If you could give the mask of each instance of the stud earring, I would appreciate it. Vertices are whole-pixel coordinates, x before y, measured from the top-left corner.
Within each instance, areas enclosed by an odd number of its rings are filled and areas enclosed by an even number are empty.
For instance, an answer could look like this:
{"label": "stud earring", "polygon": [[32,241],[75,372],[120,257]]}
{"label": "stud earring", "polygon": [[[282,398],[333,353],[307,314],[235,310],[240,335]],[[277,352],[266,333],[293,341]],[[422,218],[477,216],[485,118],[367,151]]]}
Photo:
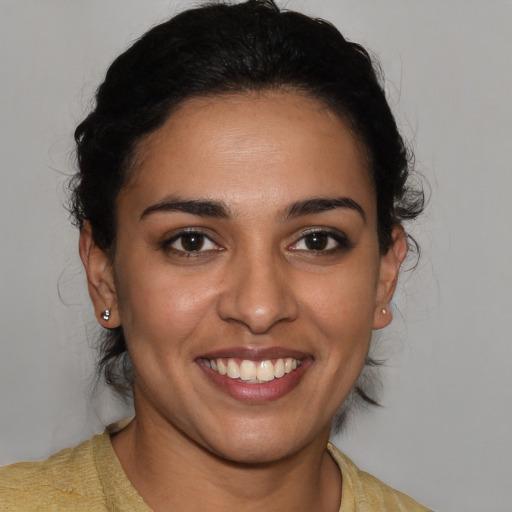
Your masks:
{"label": "stud earring", "polygon": [[387,315],[388,311],[387,308],[382,308],[381,310],[381,314],[383,315]]}
{"label": "stud earring", "polygon": [[105,309],[101,314],[101,318],[105,321],[109,321],[111,313],[111,310],[109,309]]}

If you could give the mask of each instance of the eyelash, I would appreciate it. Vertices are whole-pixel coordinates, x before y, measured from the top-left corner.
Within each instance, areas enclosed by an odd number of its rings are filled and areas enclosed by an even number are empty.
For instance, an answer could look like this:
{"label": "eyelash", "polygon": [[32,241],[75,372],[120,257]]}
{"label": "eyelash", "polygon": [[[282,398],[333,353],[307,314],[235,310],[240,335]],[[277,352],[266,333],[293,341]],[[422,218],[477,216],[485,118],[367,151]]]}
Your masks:
{"label": "eyelash", "polygon": [[[300,252],[304,252],[318,256],[333,254],[351,249],[353,247],[347,236],[342,231],[319,228],[315,228],[304,232],[296,242],[290,246],[291,250]],[[297,247],[300,243],[305,242],[307,238],[314,235],[319,235],[323,237],[325,236],[327,240],[328,248],[316,250],[309,248],[299,248]],[[335,246],[331,247],[328,246],[334,242]]]}
{"label": "eyelash", "polygon": [[[187,258],[200,256],[203,253],[210,253],[213,251],[221,251],[222,247],[218,246],[211,238],[209,235],[200,230],[193,228],[183,230],[169,238],[165,240],[161,243],[162,249],[167,252],[171,252],[178,256]],[[198,250],[188,250],[183,246],[184,240],[187,236],[191,237],[195,236],[203,238],[201,246]],[[180,240],[181,239],[182,250],[171,246]],[[210,244],[215,247],[203,249],[204,244]]]}
{"label": "eyelash", "polygon": [[[302,233],[295,243],[289,246],[289,250],[310,254],[315,256],[330,255],[348,250],[353,247],[347,236],[343,232],[336,230],[319,228],[315,228]],[[165,240],[161,244],[162,249],[167,252],[171,252],[177,256],[187,258],[204,256],[204,253],[212,253],[212,251],[221,251],[224,249],[215,243],[209,235],[198,229],[192,228],[180,231],[180,232]],[[297,246],[303,243],[307,244],[307,238],[314,236],[324,237],[322,241],[327,243],[327,248],[323,249],[301,248]],[[193,237],[201,237],[201,246],[196,250],[192,249],[188,250],[183,244],[186,236]],[[172,246],[181,239],[181,249]],[[214,247],[204,249],[204,244],[210,244]],[[334,243],[334,247],[328,247]]]}

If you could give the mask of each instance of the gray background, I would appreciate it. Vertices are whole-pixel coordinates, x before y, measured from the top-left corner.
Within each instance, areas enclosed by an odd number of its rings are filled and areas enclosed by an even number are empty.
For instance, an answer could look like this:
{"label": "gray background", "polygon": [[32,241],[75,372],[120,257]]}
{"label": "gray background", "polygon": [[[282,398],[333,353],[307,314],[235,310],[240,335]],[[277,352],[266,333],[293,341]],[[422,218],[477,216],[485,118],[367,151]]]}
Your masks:
{"label": "gray background", "polygon": [[[510,151],[512,139],[512,1],[432,0],[425,2],[406,0],[290,0],[288,6],[332,20],[347,37],[367,45],[380,57],[386,76],[386,87],[399,124],[416,151],[417,166],[431,185],[431,204],[421,222],[410,227],[424,248],[419,268],[404,275],[396,296],[395,323],[380,336],[376,352],[389,358],[384,371],[384,408],[355,416],[345,434],[335,441],[358,465],[434,508],[454,512],[503,512],[512,510],[512,234],[512,180]],[[68,225],[64,204],[66,178],[73,169],[72,131],[89,106],[94,91],[111,60],[147,27],[192,4],[186,1],[96,0],[0,0],[0,153],[0,465],[17,460],[43,458],[58,449],[79,442],[128,412],[100,387],[94,387],[91,350],[97,330],[88,300],[77,252],[77,232]]]}

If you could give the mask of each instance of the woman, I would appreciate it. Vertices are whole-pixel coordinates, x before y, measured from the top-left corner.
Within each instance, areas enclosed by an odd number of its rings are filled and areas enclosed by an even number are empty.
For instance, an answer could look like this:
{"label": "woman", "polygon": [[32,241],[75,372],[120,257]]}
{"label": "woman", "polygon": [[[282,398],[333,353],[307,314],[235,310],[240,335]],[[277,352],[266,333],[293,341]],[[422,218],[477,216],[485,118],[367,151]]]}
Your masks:
{"label": "woman", "polygon": [[332,422],[342,423],[338,412],[352,390],[371,403],[367,390],[356,384],[367,358],[371,334],[392,322],[390,304],[408,244],[401,222],[420,214],[423,196],[407,188],[408,156],[366,50],[345,40],[332,25],[292,12],[281,12],[272,2],[254,0],[237,5],[211,5],[186,12],[151,30],[113,63],[98,93],[96,107],[75,131],[79,169],[73,184],[73,212],[80,229],[80,251],[97,320],[107,331],[100,362],[107,381],[120,390],[133,392],[136,417],[73,449],[66,450],[41,463],[15,465],[0,472],[1,509],[14,510],[276,510],[331,511],[368,510],[427,510],[359,469],[328,442]]}

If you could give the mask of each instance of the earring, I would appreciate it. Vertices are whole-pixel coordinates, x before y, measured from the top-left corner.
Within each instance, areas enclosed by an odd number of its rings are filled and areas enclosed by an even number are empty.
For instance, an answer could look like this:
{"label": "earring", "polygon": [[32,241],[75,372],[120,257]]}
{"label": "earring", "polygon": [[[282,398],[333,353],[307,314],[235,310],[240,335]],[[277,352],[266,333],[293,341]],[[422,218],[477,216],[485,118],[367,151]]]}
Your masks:
{"label": "earring", "polygon": [[388,311],[387,308],[382,308],[381,311],[381,315],[387,315]]}
{"label": "earring", "polygon": [[106,309],[101,313],[101,317],[103,320],[108,322],[111,314],[111,310],[110,309]]}

